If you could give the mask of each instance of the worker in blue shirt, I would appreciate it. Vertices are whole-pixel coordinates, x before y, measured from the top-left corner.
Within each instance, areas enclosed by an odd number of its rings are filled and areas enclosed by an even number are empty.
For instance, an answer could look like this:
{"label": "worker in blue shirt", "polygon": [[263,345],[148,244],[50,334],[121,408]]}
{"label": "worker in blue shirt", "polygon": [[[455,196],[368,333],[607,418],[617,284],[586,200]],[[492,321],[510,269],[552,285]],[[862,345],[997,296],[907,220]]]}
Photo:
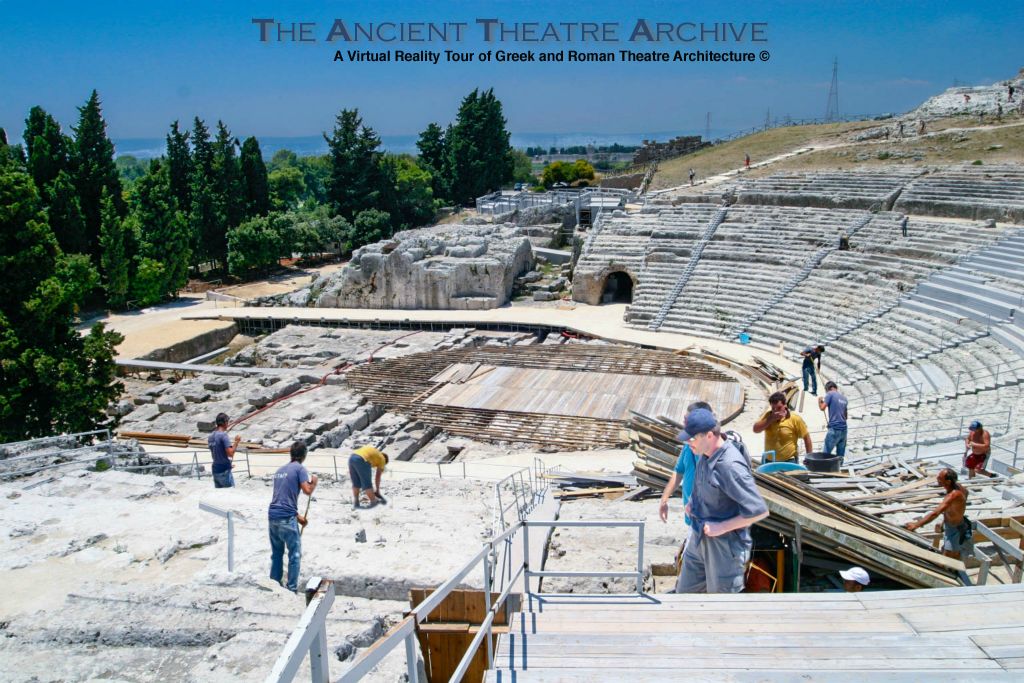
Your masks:
{"label": "worker in blue shirt", "polygon": [[[659,507],[659,514],[662,521],[667,523],[668,513],[668,502],[678,485],[682,483],[681,493],[684,506],[688,504],[692,493],[697,462],[696,456],[688,444],[684,444],[675,466],[674,471],[662,494]],[[710,404],[700,401],[692,404],[687,408],[687,414],[696,409],[711,410]],[[689,518],[684,512],[684,522],[689,525]]]}
{"label": "worker in blue shirt", "polygon": [[705,409],[696,409],[688,414],[678,440],[688,444],[698,458],[692,494],[687,511],[690,521],[690,535],[683,553],[682,567],[677,592],[702,593],[738,593],[744,588],[745,563],[749,560],[752,543],[749,527],[768,516],[768,509],[758,490],[747,462],[735,445],[725,438],[713,413]]}

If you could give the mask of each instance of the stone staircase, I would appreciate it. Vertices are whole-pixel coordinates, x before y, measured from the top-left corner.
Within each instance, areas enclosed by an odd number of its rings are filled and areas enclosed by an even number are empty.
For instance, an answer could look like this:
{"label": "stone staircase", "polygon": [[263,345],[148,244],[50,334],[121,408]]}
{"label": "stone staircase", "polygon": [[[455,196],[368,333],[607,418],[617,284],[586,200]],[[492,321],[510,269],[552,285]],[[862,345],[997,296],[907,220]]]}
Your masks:
{"label": "stone staircase", "polygon": [[725,220],[728,212],[728,207],[721,207],[709,222],[699,241],[692,250],[689,261],[678,277],[675,283],[652,320],[648,324],[648,329],[656,331],[660,328],[682,290],[686,285],[690,277],[696,268],[705,247],[710,241],[719,225]]}

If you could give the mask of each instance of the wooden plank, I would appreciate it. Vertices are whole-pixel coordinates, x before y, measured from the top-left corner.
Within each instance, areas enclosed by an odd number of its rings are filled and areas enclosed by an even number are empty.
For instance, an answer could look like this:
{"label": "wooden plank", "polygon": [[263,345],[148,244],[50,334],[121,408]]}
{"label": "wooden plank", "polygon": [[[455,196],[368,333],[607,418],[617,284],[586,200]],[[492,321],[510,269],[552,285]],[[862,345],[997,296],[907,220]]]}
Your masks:
{"label": "wooden plank", "polygon": [[[727,673],[713,670],[692,670],[684,666],[677,670],[645,670],[634,665],[617,668],[599,668],[518,670],[498,669],[487,672],[484,681],[488,683],[590,683],[609,680],[627,680],[633,683],[661,683],[667,681],[686,683],[791,683],[795,680],[805,683],[865,683],[865,674],[861,671],[812,670],[805,667],[782,671],[752,671],[732,670]],[[1008,671],[956,671],[942,672],[941,679],[943,683],[1006,683],[1019,680],[1019,675]],[[922,667],[918,669],[887,673],[882,676],[875,671],[870,680],[888,683],[918,683],[935,680],[937,669],[933,667]]]}
{"label": "wooden plank", "polygon": [[[688,657],[654,656],[643,659],[643,667],[648,670],[683,669],[687,671],[708,670],[726,672],[756,668],[760,671],[791,671],[796,670],[827,671],[850,671],[869,672],[910,670],[917,671],[928,667],[923,659],[876,659],[872,657],[860,657],[856,659],[797,659],[733,656],[726,657]],[[933,673],[951,671],[1002,671],[999,663],[989,659],[967,659],[939,658],[934,656],[930,661]],[[529,658],[529,668],[558,668],[571,669],[595,665],[594,661],[587,657],[558,656],[550,657],[535,657],[531,654]],[[508,667],[508,660],[503,660],[503,664]]]}

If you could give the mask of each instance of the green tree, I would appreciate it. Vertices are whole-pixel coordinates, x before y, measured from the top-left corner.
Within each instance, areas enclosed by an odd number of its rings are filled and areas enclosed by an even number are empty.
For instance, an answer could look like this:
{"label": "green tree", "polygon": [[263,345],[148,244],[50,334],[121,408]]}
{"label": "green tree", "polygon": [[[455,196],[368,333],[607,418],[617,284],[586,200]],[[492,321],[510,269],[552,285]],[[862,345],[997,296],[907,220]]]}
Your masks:
{"label": "green tree", "polygon": [[6,130],[0,126],[0,170],[19,171],[25,170],[25,158],[22,150],[19,146],[9,145]]}
{"label": "green tree", "polygon": [[574,180],[581,180],[585,179],[590,180],[594,179],[595,173],[593,166],[587,161],[583,159],[577,159],[573,164],[573,172]]}
{"label": "green tree", "polygon": [[272,205],[276,211],[284,211],[296,208],[307,191],[302,171],[296,167],[277,168],[268,175]]}
{"label": "green tree", "polygon": [[115,166],[123,183],[127,185],[131,184],[146,173],[147,166],[146,162],[131,155],[123,155],[115,158]]}
{"label": "green tree", "polygon": [[219,209],[223,208],[217,200],[216,182],[214,168],[214,149],[210,140],[209,131],[204,122],[196,116],[192,133],[193,151],[190,188],[191,208],[189,219],[193,242],[194,262],[199,263],[206,261],[224,261],[226,248],[226,235],[225,218]]}
{"label": "green tree", "polygon": [[531,183],[535,182],[535,178],[533,174],[533,166],[531,158],[525,153],[520,150],[512,150],[513,168],[512,178],[513,182]]}
{"label": "green tree", "polygon": [[41,194],[45,197],[48,208],[49,224],[62,250],[66,253],[87,253],[89,246],[85,223],[73,179],[67,171],[61,171],[56,178]]}
{"label": "green tree", "polygon": [[336,119],[336,123],[331,136],[323,135],[330,148],[331,174],[327,192],[328,198],[337,213],[351,221],[359,211],[369,208],[378,208],[382,186],[380,177],[379,160],[381,154],[378,150],[380,139],[372,129],[364,125],[357,110],[343,109]]}
{"label": "green tree", "polygon": [[431,185],[434,197],[441,199],[448,199],[450,192],[449,180],[451,175],[450,158],[445,131],[436,123],[430,123],[420,136],[416,144],[419,151],[419,165],[432,175]]}
{"label": "green tree", "polygon": [[131,295],[140,307],[150,306],[159,302],[163,299],[168,278],[164,264],[152,258],[140,255],[136,260],[135,274],[132,278],[130,288]]}
{"label": "green tree", "polygon": [[390,212],[395,230],[404,230],[430,223],[435,215],[431,173],[422,168],[408,155],[396,156],[386,154],[381,163],[390,167],[384,176],[394,181],[394,202]]}
{"label": "green tree", "polygon": [[[214,161],[215,195],[219,214],[223,216],[225,235],[227,230],[241,223],[244,215],[245,205],[244,189],[239,161],[235,152],[236,140],[221,120],[217,123],[217,135],[213,143]],[[226,254],[226,241],[224,245]]]}
{"label": "green tree", "polygon": [[392,235],[390,215],[382,211],[374,209],[369,209],[361,212],[357,215],[353,223],[349,239],[350,247],[353,249],[385,239]]}
{"label": "green tree", "polygon": [[461,204],[471,203],[476,197],[499,188],[512,179],[513,162],[506,123],[500,102],[490,89],[482,92],[475,90],[462,101],[455,124],[447,138],[451,162],[451,200]]}
{"label": "green tree", "polygon": [[265,272],[278,263],[283,250],[283,234],[291,228],[290,221],[281,214],[272,213],[265,217],[258,217],[242,223],[228,232],[228,270],[233,276],[240,277],[248,276],[257,271]]}
{"label": "green tree", "polygon": [[244,187],[244,213],[247,218],[257,216],[265,216],[270,210],[269,182],[267,169],[263,159],[258,140],[254,137],[249,137],[242,143],[240,158],[241,171]]}
{"label": "green tree", "polygon": [[[130,231],[139,235],[139,243],[136,269],[141,270],[143,258],[161,264],[160,272],[163,278],[159,285],[160,296],[177,296],[177,292],[187,283],[189,265],[191,258],[190,234],[187,220],[182,212],[178,210],[170,183],[169,164],[154,159],[150,164],[146,175],[139,179],[133,187],[130,196],[132,209],[128,219]],[[150,265],[145,276],[153,277],[156,269]]]}
{"label": "green tree", "polygon": [[113,309],[120,310],[126,307],[129,288],[131,259],[129,239],[124,224],[118,215],[112,199],[104,187],[101,199],[101,231],[100,236],[101,258],[101,271],[107,304]]}
{"label": "green tree", "polygon": [[114,160],[114,148],[106,133],[106,126],[97,92],[93,90],[87,103],[79,109],[79,124],[74,130],[75,136],[72,163],[80,207],[84,220],[87,240],[94,263],[100,263],[101,204],[104,189],[110,197],[116,214],[120,217],[125,212],[120,179]]}
{"label": "green tree", "polygon": [[59,123],[49,114],[39,106],[35,106],[30,111],[23,137],[27,154],[28,169],[45,205],[46,197],[43,193],[62,171],[68,171],[70,167],[70,151],[74,142],[62,133]]}
{"label": "green tree", "polygon": [[96,324],[85,337],[74,328],[74,316],[86,293],[94,289],[98,277],[85,256],[64,256],[47,224],[34,184],[27,173],[0,170],[0,270],[5,276],[0,282],[0,441],[11,441],[63,432],[87,431],[102,425],[108,420],[103,410],[120,393],[121,385],[115,382],[114,350],[123,337]]}
{"label": "green tree", "polygon": [[166,154],[171,191],[177,202],[178,209],[187,215],[191,209],[192,155],[189,145],[189,132],[180,130],[178,120],[171,125],[171,129],[167,137],[167,150]]}

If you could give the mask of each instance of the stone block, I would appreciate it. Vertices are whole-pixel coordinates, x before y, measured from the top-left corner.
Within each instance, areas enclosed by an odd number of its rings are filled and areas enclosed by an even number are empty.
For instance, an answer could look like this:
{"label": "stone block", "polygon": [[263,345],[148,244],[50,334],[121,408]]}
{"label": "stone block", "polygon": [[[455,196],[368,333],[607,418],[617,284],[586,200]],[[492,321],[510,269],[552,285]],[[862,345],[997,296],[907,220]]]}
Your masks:
{"label": "stone block", "polygon": [[153,403],[140,406],[130,414],[129,419],[131,423],[154,420],[161,412],[155,403]]}
{"label": "stone block", "polygon": [[556,300],[558,298],[555,293],[547,291],[535,291],[533,294],[533,300],[541,302],[552,301]]}
{"label": "stone block", "polygon": [[227,390],[229,387],[229,383],[227,379],[219,378],[213,378],[215,379],[210,379],[203,382],[203,388],[212,392],[219,392]]}
{"label": "stone block", "polygon": [[179,413],[185,411],[185,402],[184,398],[176,396],[164,397],[158,400],[156,404],[159,413]]}

